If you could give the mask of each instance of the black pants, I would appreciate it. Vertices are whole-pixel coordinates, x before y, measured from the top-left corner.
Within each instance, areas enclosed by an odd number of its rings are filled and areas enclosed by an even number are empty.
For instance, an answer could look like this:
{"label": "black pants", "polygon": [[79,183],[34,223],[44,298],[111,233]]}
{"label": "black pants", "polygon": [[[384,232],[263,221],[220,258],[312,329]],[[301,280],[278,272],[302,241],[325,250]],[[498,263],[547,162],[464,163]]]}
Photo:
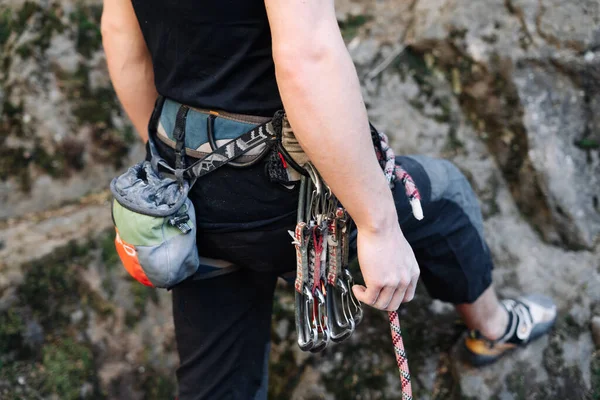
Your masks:
{"label": "black pants", "polygon": [[[173,289],[173,310],[178,350],[181,364],[177,372],[180,400],[267,399],[267,368],[273,295],[278,275],[295,269],[295,250],[287,231],[294,229],[297,190],[288,190],[267,180],[263,162],[243,170],[224,167],[200,180],[189,194],[197,213],[198,229],[198,246],[201,255],[232,261],[243,268],[231,274],[210,279],[188,281]],[[477,200],[466,179],[454,165],[447,161],[420,156],[397,157],[399,162],[414,179],[421,193],[425,218],[421,222],[414,219],[402,185],[397,185],[394,194],[399,221],[405,236],[413,248],[421,269],[422,281],[432,297],[457,304],[474,302],[491,283],[492,261],[483,237],[483,225]],[[205,126],[203,116],[199,113],[187,125],[187,136],[201,136]],[[167,103],[161,121],[166,132],[171,132],[176,107]],[[230,121],[222,121],[222,129],[214,134],[226,136],[239,127]],[[159,150],[166,159],[172,160],[172,150],[163,143],[159,143]]]}

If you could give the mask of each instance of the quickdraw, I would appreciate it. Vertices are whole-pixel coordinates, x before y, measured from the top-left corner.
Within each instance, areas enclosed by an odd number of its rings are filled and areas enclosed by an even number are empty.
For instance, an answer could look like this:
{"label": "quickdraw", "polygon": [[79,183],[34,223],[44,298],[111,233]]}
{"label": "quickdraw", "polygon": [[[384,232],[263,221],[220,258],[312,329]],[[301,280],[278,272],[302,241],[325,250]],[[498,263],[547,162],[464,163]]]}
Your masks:
{"label": "quickdraw", "polygon": [[[295,320],[299,347],[304,351],[318,352],[326,348],[329,341],[340,342],[350,337],[363,317],[362,305],[354,295],[352,289],[354,282],[348,267],[349,261],[349,235],[351,228],[351,218],[335,197],[314,166],[309,162],[303,166],[309,175],[301,177],[296,231],[290,233],[296,248],[297,260],[295,287]],[[395,157],[385,134],[378,132],[372,127],[372,137],[378,159],[391,188],[398,181],[403,184],[415,218],[419,220],[423,218],[419,192],[411,176],[400,166],[395,164]],[[396,359],[400,374],[403,400],[412,400],[411,379],[401,333],[398,312],[389,312],[389,321]]]}
{"label": "quickdraw", "polygon": [[309,175],[301,177],[297,225],[294,233],[290,232],[293,237],[297,256],[297,267],[295,284],[296,320],[296,329],[298,333],[298,346],[305,351],[318,352],[326,348],[330,341],[340,342],[348,338],[362,319],[362,308],[351,289],[353,282],[348,266],[349,251],[348,240],[350,229],[350,219],[312,164],[308,163],[304,167]]}

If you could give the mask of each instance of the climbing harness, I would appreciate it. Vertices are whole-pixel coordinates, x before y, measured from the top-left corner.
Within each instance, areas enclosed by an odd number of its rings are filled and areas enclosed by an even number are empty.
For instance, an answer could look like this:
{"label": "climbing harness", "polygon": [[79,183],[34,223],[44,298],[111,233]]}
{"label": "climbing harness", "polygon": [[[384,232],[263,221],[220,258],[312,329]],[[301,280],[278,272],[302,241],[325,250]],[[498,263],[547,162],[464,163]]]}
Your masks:
{"label": "climbing harness", "polygon": [[[335,197],[312,163],[308,162],[303,166],[307,176],[301,176],[300,183],[297,224],[294,232],[290,232],[296,249],[297,261],[295,288],[296,313],[295,318],[299,347],[304,351],[318,352],[327,347],[329,341],[340,342],[350,337],[363,317],[362,306],[353,293],[352,289],[354,282],[348,267],[349,261],[349,236],[351,229],[351,218]],[[371,134],[377,157],[391,188],[398,182],[403,183],[414,217],[420,221],[423,217],[419,192],[412,178],[400,165],[396,165],[393,151],[388,144],[387,136],[371,126]],[[403,400],[412,400],[412,390],[407,358],[403,343],[398,313],[395,311],[388,314],[395,355],[400,374]]]}
{"label": "climbing harness", "polygon": [[159,95],[149,125],[149,147],[151,159],[135,165],[123,174],[113,179],[110,186],[114,198],[112,212],[116,233],[115,245],[126,270],[143,285],[169,289],[191,276],[201,276],[205,278],[231,272],[239,267],[227,262],[199,256],[196,241],[196,225],[194,207],[188,196],[189,191],[199,178],[254,150],[259,150],[258,160],[277,142],[277,132],[281,130],[282,112],[276,113],[273,119],[259,125],[211,152],[191,165],[186,166],[185,128],[189,107],[181,105],[177,113],[173,136],[176,140],[175,151],[175,169],[158,154],[155,143],[158,121],[165,99]]}
{"label": "climbing harness", "polygon": [[[287,187],[298,176],[300,181],[297,222],[294,232],[290,232],[296,249],[295,308],[295,321],[299,346],[303,351],[318,352],[326,348],[330,342],[340,342],[350,337],[363,318],[363,307],[353,293],[354,280],[349,270],[349,246],[352,220],[314,166],[303,153],[292,132],[283,112],[277,112],[272,120],[259,125],[218,148],[211,131],[214,118],[207,119],[210,144],[213,151],[191,165],[186,167],[185,123],[189,107],[182,105],[179,109],[173,134],[175,141],[175,168],[171,167],[158,153],[154,141],[158,119],[165,99],[159,96],[149,126],[149,145],[151,160],[137,164],[111,182],[111,190],[114,196],[113,218],[117,232],[115,244],[127,271],[140,282],[149,286],[169,288],[197,273],[199,269],[205,267],[207,276],[225,273],[236,267],[219,260],[212,260],[199,257],[195,240],[196,236],[195,215],[192,203],[187,197],[189,191],[199,178],[257,148],[260,157],[270,154],[267,170],[270,179]],[[371,133],[378,160],[391,187],[398,181],[403,184],[415,218],[423,219],[419,191],[409,174],[400,166],[395,164],[395,157],[385,135],[371,126]],[[402,399],[412,400],[410,376],[397,312],[389,312],[389,319],[393,343],[402,384]],[[236,166],[247,166],[249,162],[238,162]],[[276,165],[283,164],[283,170]]]}

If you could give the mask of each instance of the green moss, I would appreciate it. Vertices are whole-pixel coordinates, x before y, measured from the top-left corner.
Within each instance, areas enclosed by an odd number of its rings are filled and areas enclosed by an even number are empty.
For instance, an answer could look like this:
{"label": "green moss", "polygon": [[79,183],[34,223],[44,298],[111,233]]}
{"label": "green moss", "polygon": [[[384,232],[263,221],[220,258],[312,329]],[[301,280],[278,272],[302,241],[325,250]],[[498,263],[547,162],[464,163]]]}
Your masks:
{"label": "green moss", "polygon": [[33,43],[43,50],[48,48],[51,40],[55,33],[59,34],[64,32],[66,28],[58,15],[60,9],[58,4],[53,4],[41,13],[40,23],[39,25],[40,29],[37,38]]}
{"label": "green moss", "polygon": [[101,251],[101,258],[107,269],[112,270],[120,261],[118,254],[116,250],[114,241],[115,239],[115,234],[111,229],[111,231],[101,236],[98,241]]}
{"label": "green moss", "polygon": [[296,343],[288,343],[279,351],[277,360],[270,360],[269,367],[269,391],[268,398],[274,400],[285,400],[289,399],[289,394],[298,383],[302,372],[304,369],[304,365],[297,365],[296,359],[292,347]]}
{"label": "green moss", "polygon": [[[51,398],[70,400],[86,398],[102,399],[103,397],[98,389],[93,352],[87,344],[78,342],[67,336],[59,340],[44,345],[38,357],[8,362],[0,363],[0,397],[4,400],[13,400]],[[86,396],[82,396],[82,386],[87,383],[91,389]]]}
{"label": "green moss", "polygon": [[22,58],[29,58],[32,54],[32,49],[30,46],[26,45],[22,45],[17,48],[16,51]]}
{"label": "green moss", "polygon": [[35,13],[40,10],[40,6],[34,2],[26,1],[23,6],[17,13],[16,26],[14,27],[18,27],[23,30],[24,30],[27,22],[31,16]]}
{"label": "green moss", "polygon": [[[63,21],[63,9],[60,2],[51,2],[48,6],[28,0],[20,9],[16,10],[0,7],[0,64],[5,74],[10,68],[13,54],[17,54],[23,58],[32,57],[42,57],[56,34],[67,32],[75,37],[78,52],[87,60],[102,46],[99,25],[102,9],[100,5],[88,5],[81,2],[76,5],[70,17],[71,24],[65,25]],[[26,191],[30,188],[32,166],[55,178],[68,178],[72,171],[82,169],[87,159],[85,152],[87,147],[75,140],[65,139],[51,148],[42,145],[36,140],[35,121],[29,124],[23,124],[24,111],[23,106],[11,96],[12,87],[4,86],[4,101],[0,106],[0,180],[17,179],[22,189]],[[111,164],[120,168],[135,137],[130,128],[122,133],[112,122],[114,117],[122,112],[111,87],[91,90],[86,62],[82,62],[77,73],[69,75],[55,70],[57,78],[67,97],[73,105],[73,111],[79,123],[83,125],[91,125],[93,132],[91,136],[94,143],[91,152],[93,162]],[[32,143],[39,143],[32,148],[24,147],[13,148],[2,145],[10,135]],[[7,41],[11,35],[21,36],[27,28],[28,33],[26,42],[20,39],[18,48],[8,48]]]}
{"label": "green moss", "polygon": [[65,338],[54,343],[44,346],[42,353],[42,363],[44,367],[46,376],[43,383],[42,390],[47,393],[58,394],[61,399],[70,400],[78,400],[82,398],[81,393],[81,387],[85,384],[92,384],[95,378],[95,369],[93,353],[89,347],[70,338]]}
{"label": "green moss", "polygon": [[445,154],[452,153],[450,154],[455,154],[459,152],[465,148],[464,143],[458,138],[456,129],[454,126],[450,126],[446,140],[443,150]]}
{"label": "green moss", "polygon": [[10,178],[15,178],[20,185],[22,190],[28,190],[31,184],[31,177],[27,168],[32,159],[26,156],[27,152],[25,149],[21,148],[0,147],[0,180],[4,181]]}
{"label": "green moss", "polygon": [[164,375],[151,367],[144,367],[144,371],[139,379],[141,380],[140,388],[144,395],[144,399],[149,400],[157,400],[172,399],[176,394],[176,386],[174,377]]}
{"label": "green moss", "polygon": [[0,313],[0,356],[21,347],[22,341],[22,333],[24,329],[24,323],[21,317],[15,308],[11,308],[6,311]]}
{"label": "green moss", "polygon": [[119,109],[116,101],[115,94],[112,89],[104,88],[100,88],[94,91],[89,90],[89,84],[86,76],[85,85],[81,88],[83,89],[80,95],[79,101],[74,111],[74,115],[82,122],[85,122],[93,124],[105,124],[112,127],[111,117],[113,112]]}
{"label": "green moss", "polygon": [[[3,131],[12,133],[13,132],[20,136],[23,134],[22,120],[23,110],[23,105],[22,101],[18,104],[14,104],[8,100],[10,93],[10,88],[5,95],[5,99],[3,103],[1,108],[2,112],[0,115],[0,126]],[[2,135],[0,139],[3,143],[7,136]]]}
{"label": "green moss", "polygon": [[[34,2],[26,1],[19,10],[14,10],[6,6],[0,6],[0,48],[5,44],[12,33],[19,35],[24,31],[30,18],[42,8]],[[2,55],[1,51],[0,55]]]}
{"label": "green moss", "polygon": [[138,137],[135,132],[132,126],[128,125],[123,129],[122,135],[123,134],[124,139],[127,144],[131,145],[135,143],[137,143]]}
{"label": "green moss", "polygon": [[349,15],[346,19],[342,21],[337,21],[341,32],[344,39],[349,40],[356,36],[360,27],[362,26],[372,19],[372,17],[368,15]]}
{"label": "green moss", "polygon": [[39,362],[31,360],[21,361],[21,360],[3,364],[0,358],[0,398],[4,400],[13,400],[36,399],[42,398],[39,391],[44,379],[44,371],[43,367]]}
{"label": "green moss", "polygon": [[102,281],[102,287],[109,299],[115,294],[115,282],[116,278],[112,272],[113,272],[120,263],[120,259],[116,250],[114,242],[115,234],[113,230],[110,231],[100,236],[98,242],[100,249],[100,254],[105,270],[105,275]]}
{"label": "green moss", "polygon": [[118,168],[122,167],[122,163],[129,151],[129,147],[133,142],[131,128],[120,131],[113,124],[113,116],[122,113],[115,94],[112,88],[103,88],[91,89],[89,79],[89,69],[81,64],[77,71],[71,75],[62,73],[58,74],[68,98],[74,105],[73,112],[79,123],[83,125],[90,125],[93,130],[92,139],[93,143],[92,156],[96,162],[109,163]]}
{"label": "green moss", "polygon": [[434,86],[432,82],[433,73],[434,71],[423,56],[410,48],[407,48],[394,62],[394,66],[403,79],[410,77],[416,82],[419,87],[419,95],[428,102],[435,95]]}
{"label": "green moss", "polygon": [[38,47],[45,50],[49,45],[52,38],[55,33],[61,33],[66,29],[58,14],[60,9],[58,4],[53,4],[48,7],[43,7],[37,3],[28,1],[23,4],[22,8],[15,13],[10,13],[10,11],[4,11],[0,19],[3,26],[0,30],[0,46],[4,43],[12,31],[19,36],[29,27],[33,24],[38,28],[30,41],[20,46],[17,50],[22,56],[29,56],[33,54],[33,48]]}
{"label": "green moss", "polygon": [[600,142],[596,140],[584,138],[584,139],[579,140],[574,143],[575,145],[576,146],[584,150],[600,149]]}
{"label": "green moss", "polygon": [[[21,147],[10,147],[2,145],[9,136],[13,136],[24,139],[34,135],[33,128],[23,123],[24,111],[22,100],[15,104],[11,99],[12,88],[6,84],[3,103],[0,108],[0,181],[12,178],[17,180],[23,190],[28,190],[31,182],[29,166],[33,164],[45,170],[52,176],[62,176],[65,170],[64,161],[60,155],[52,156],[38,144],[33,149]],[[25,2],[19,11],[0,10],[0,47],[5,46],[6,39],[12,34],[21,35],[25,29],[33,27],[32,39],[26,43],[22,43],[14,51],[22,57],[28,57],[39,53],[36,49],[40,46],[44,48],[48,46],[55,31],[62,31],[64,28],[57,14],[58,5],[54,5],[44,8],[34,2]],[[10,48],[0,49],[0,57],[5,74],[8,70],[12,61]]]}
{"label": "green moss", "polygon": [[41,169],[50,176],[56,178],[68,176],[67,172],[68,168],[64,154],[65,153],[57,152],[53,154],[49,154],[44,148],[39,145],[36,145],[31,155],[31,160]]}
{"label": "green moss", "polygon": [[101,298],[99,294],[91,290],[81,277],[82,265],[87,265],[91,259],[90,251],[96,243],[92,240],[83,244],[72,242],[46,258],[24,266],[25,276],[23,283],[18,289],[18,297],[21,304],[26,304],[45,329],[55,331],[60,331],[70,325],[70,316],[73,311],[82,307],[93,310],[103,317],[113,313],[113,307]]}
{"label": "green moss", "polygon": [[131,311],[127,310],[125,317],[125,322],[128,327],[134,327],[140,319],[146,315],[146,304],[150,301],[157,305],[159,301],[158,292],[156,288],[152,288],[141,284],[135,280],[131,279],[130,282],[130,289],[133,300],[133,307]]}
{"label": "green moss", "polygon": [[[97,265],[96,261],[100,260],[104,263],[115,263],[116,259],[112,249],[112,232],[107,232],[80,242],[72,242],[41,260],[23,266],[24,277],[22,282],[16,289],[15,303],[12,308],[0,313],[0,398],[9,400],[43,398],[76,399],[85,398],[102,399],[107,395],[100,393],[94,352],[84,333],[89,327],[91,313],[102,316],[113,312],[113,305],[103,299],[97,291],[91,289],[83,277],[89,265]],[[133,386],[144,393],[144,399],[161,399],[172,398],[174,393],[174,378],[166,374],[161,374],[151,365],[136,380]],[[134,303],[132,314],[137,320],[144,315],[148,301],[158,302],[158,292],[154,289],[144,287],[136,282],[132,282],[132,299]],[[26,343],[30,321],[41,325],[44,334],[36,334],[36,346]],[[101,276],[105,274],[117,279],[110,269],[99,270]],[[130,376],[126,374],[124,384],[131,388]],[[75,314],[81,315],[73,320]],[[146,364],[153,364],[151,359]]]}
{"label": "green moss", "polygon": [[4,45],[8,39],[11,33],[12,28],[11,24],[12,20],[12,13],[10,9],[4,9],[0,8],[0,48]]}
{"label": "green moss", "polygon": [[100,49],[102,41],[101,34],[99,27],[100,23],[100,18],[102,10],[100,6],[93,5],[91,6],[86,6],[79,4],[75,12],[70,15],[71,22],[77,27],[76,44],[77,51],[86,57],[90,57],[92,53]]}
{"label": "green moss", "polygon": [[[275,400],[285,400],[290,398],[289,394],[296,387],[303,372],[309,360],[302,362],[296,359],[295,347],[297,346],[296,341],[294,303],[295,305],[293,285],[288,284],[278,286],[275,292],[273,307],[273,313],[271,335],[272,340],[271,349],[271,356],[269,360],[269,391],[268,398]],[[280,337],[275,330],[278,324],[282,323],[282,321],[287,321],[288,327],[288,332],[287,337]]]}
{"label": "green moss", "polygon": [[66,304],[77,304],[79,299],[79,285],[77,274],[70,273],[67,266],[73,255],[74,245],[70,245],[60,251],[49,260],[38,261],[33,263],[28,267],[23,284],[19,288],[18,292],[21,303],[28,304],[44,326],[54,330],[69,324],[69,316],[62,306]]}

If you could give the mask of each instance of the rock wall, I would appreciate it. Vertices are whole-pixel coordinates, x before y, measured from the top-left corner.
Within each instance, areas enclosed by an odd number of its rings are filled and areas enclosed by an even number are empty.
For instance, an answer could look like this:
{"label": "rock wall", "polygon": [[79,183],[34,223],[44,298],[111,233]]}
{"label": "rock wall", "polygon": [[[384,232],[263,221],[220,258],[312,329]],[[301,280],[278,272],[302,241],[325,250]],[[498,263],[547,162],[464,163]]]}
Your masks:
{"label": "rock wall", "polygon": [[[478,371],[462,365],[457,353],[463,329],[450,305],[431,300],[421,288],[414,302],[400,309],[416,399],[594,399],[600,397],[600,355],[592,337],[600,335],[600,133],[599,37],[600,1],[514,0],[429,0],[385,1],[337,0],[338,19],[362,81],[370,116],[375,125],[389,134],[397,154],[419,153],[452,159],[469,178],[481,202],[489,245],[495,260],[494,280],[501,295],[510,296],[533,291],[553,294],[561,312],[553,333],[493,366]],[[51,0],[47,2],[4,0],[0,7],[0,399],[73,398],[156,399],[173,398],[175,358],[169,294],[146,289],[134,283],[120,267],[113,249],[107,183],[114,174],[143,153],[110,87],[98,29],[101,1]],[[399,399],[399,384],[384,313],[369,311],[353,338],[318,355],[303,354],[295,344],[292,288],[282,283],[276,294],[270,392],[271,399]]]}
{"label": "rock wall", "polygon": [[129,163],[132,155],[139,158],[141,149],[136,143],[135,134],[119,106],[111,87],[101,46],[99,24],[101,1],[76,2],[64,1],[36,2],[20,1],[6,4],[4,0],[0,14],[0,120],[0,218],[10,218],[59,206],[91,192],[103,189],[118,169]]}

